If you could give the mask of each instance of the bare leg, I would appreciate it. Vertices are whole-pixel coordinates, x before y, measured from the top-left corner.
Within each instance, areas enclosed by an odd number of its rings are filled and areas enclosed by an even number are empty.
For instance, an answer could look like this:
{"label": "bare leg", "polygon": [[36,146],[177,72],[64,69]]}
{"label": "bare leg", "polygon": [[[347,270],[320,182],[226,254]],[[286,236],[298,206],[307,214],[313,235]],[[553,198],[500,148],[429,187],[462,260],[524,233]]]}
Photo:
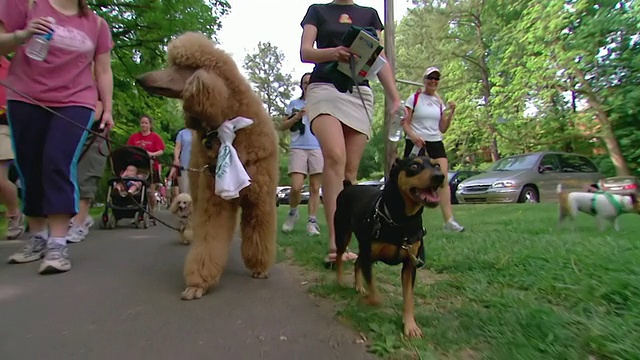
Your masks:
{"label": "bare leg", "polygon": [[10,181],[8,177],[9,161],[0,161],[0,199],[7,209],[7,216],[9,217],[19,215],[20,212],[16,185]]}
{"label": "bare leg", "polygon": [[324,210],[329,232],[329,252],[334,251],[336,247],[335,242],[335,231],[333,220],[336,207],[336,201],[338,194],[342,189],[342,182],[345,178],[346,150],[343,130],[342,125],[336,118],[328,115],[320,115],[312,121],[312,128],[314,133],[319,141],[323,155],[324,164],[323,171],[323,200]]}
{"label": "bare leg", "polygon": [[308,206],[309,217],[316,217],[317,211],[319,207],[320,202],[320,198],[319,191],[322,184],[322,174],[314,174],[309,177],[309,186],[310,196]]}
{"label": "bare leg", "polygon": [[440,202],[440,206],[443,217],[445,223],[453,217],[451,201],[451,196],[450,189],[448,181],[448,162],[447,158],[434,159],[439,163],[442,174],[443,173],[445,181],[442,186],[439,190]]}
{"label": "bare leg", "polygon": [[301,196],[301,192],[304,182],[305,175],[301,173],[293,173],[289,174],[291,181],[290,197],[289,200],[290,209],[295,209],[300,204]]}

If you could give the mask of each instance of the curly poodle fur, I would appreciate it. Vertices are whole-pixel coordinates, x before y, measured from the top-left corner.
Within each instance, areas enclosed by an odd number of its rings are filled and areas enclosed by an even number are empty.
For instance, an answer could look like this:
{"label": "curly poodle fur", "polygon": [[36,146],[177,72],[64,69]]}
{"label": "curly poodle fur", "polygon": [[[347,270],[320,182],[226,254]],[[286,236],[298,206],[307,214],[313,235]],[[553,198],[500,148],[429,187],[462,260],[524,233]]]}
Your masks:
{"label": "curly poodle fur", "polygon": [[252,181],[251,185],[241,190],[239,199],[225,200],[214,194],[215,178],[208,172],[192,172],[189,177],[193,200],[193,240],[184,268],[186,287],[181,296],[186,300],[197,299],[218,283],[228,258],[230,245],[233,237],[239,208],[241,208],[241,252],[244,263],[254,278],[267,278],[269,269],[275,261],[276,245],[276,210],[273,199],[278,181],[278,154],[276,129],[261,100],[241,74],[233,59],[202,34],[190,32],[182,35],[170,42],[168,46],[168,67],[144,74],[136,80],[147,92],[167,97],[182,99],[187,126],[196,132],[192,146],[190,168],[201,168],[208,164],[214,170],[220,143],[214,138],[209,147],[203,145],[207,132],[214,131],[225,121],[241,116],[255,120],[252,125],[238,131],[234,143],[239,157]]}
{"label": "curly poodle fur", "polygon": [[192,200],[191,196],[187,193],[181,193],[174,198],[170,206],[169,210],[178,217],[179,221],[179,227],[181,243],[187,245],[191,243],[193,236],[193,232],[191,223],[192,205]]}

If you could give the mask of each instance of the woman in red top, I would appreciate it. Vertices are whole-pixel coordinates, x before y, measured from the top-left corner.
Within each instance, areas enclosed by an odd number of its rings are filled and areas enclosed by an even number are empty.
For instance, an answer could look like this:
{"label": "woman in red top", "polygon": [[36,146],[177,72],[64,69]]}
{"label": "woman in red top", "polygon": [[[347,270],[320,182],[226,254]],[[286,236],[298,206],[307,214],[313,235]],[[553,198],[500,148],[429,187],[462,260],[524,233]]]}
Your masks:
{"label": "woman in red top", "polygon": [[152,181],[150,187],[149,205],[151,209],[156,209],[156,197],[155,199],[156,184],[161,183],[160,174],[161,167],[157,157],[161,156],[164,153],[165,145],[161,137],[157,133],[153,132],[152,125],[152,118],[147,115],[143,115],[140,119],[140,132],[132,134],[128,140],[127,145],[137,146],[146,150],[149,156],[153,158],[153,162]]}

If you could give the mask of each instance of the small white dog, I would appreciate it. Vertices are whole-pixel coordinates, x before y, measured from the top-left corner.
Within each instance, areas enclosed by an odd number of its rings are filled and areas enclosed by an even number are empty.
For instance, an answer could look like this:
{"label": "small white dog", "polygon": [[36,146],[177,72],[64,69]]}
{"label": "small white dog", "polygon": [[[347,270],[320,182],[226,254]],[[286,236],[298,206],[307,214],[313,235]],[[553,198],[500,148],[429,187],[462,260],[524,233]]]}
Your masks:
{"label": "small white dog", "polygon": [[605,192],[572,192],[568,193],[562,191],[562,184],[558,184],[557,188],[557,192],[559,199],[559,224],[569,216],[574,221],[578,211],[594,216],[597,220],[600,231],[605,230],[606,222],[610,222],[615,230],[619,232],[619,227],[617,219],[621,215],[627,213],[633,213],[640,214],[640,202],[636,196],[625,196],[613,194]]}
{"label": "small white dog", "polygon": [[172,203],[170,207],[171,212],[179,217],[179,227],[181,239],[181,242],[186,245],[190,244],[193,237],[193,233],[191,225],[192,201],[191,196],[187,193],[181,193],[174,198]]}

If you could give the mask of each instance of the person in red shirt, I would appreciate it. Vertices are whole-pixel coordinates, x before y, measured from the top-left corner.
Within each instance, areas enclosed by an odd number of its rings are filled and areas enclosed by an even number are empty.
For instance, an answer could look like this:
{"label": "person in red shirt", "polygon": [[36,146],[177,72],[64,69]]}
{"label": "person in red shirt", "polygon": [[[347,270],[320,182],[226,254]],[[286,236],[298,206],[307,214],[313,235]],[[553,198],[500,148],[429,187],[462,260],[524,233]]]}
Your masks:
{"label": "person in red shirt", "polygon": [[[24,215],[20,212],[16,186],[9,178],[9,169],[14,158],[14,153],[12,148],[10,131],[6,114],[6,106],[7,102],[6,95],[6,90],[4,86],[0,86],[0,197],[1,201],[7,208],[6,214],[8,219],[7,233],[6,234],[7,239],[15,239],[22,235],[24,231]],[[9,70],[10,62],[4,56],[0,56],[0,79],[5,80]]]}
{"label": "person in red shirt", "polygon": [[158,157],[164,153],[165,145],[161,137],[153,131],[152,125],[153,119],[147,115],[143,115],[140,119],[140,131],[132,134],[128,140],[127,145],[137,146],[146,150],[149,155],[153,159],[152,174],[152,179],[150,187],[149,205],[151,209],[156,209],[156,199],[155,195],[156,189],[156,184],[163,183],[160,177],[161,171],[161,166]]}

